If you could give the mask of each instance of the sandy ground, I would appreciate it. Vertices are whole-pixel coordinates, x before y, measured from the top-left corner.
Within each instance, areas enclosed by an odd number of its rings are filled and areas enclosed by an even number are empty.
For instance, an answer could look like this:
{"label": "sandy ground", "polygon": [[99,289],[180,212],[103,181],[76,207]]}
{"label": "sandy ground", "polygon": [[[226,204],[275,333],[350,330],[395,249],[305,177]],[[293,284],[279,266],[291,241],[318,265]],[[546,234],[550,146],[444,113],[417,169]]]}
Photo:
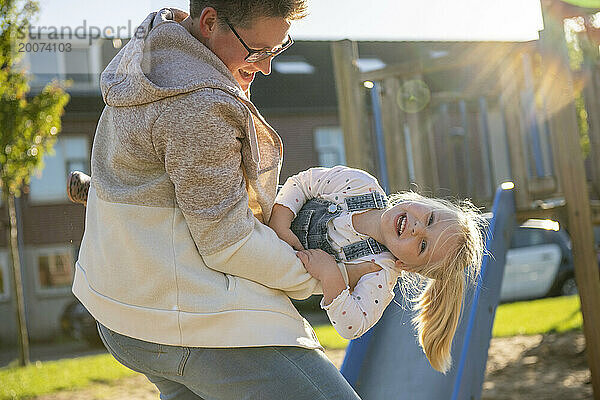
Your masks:
{"label": "sandy ground", "polygon": [[[591,375],[587,366],[585,351],[585,342],[583,334],[577,331],[565,334],[556,334],[493,339],[491,343],[482,400],[515,400],[524,399],[549,400],[567,400],[592,399]],[[114,400],[118,399],[139,400],[155,400],[159,398],[158,392],[143,375],[108,384],[100,382],[83,390],[62,392],[37,398],[37,400]],[[339,367],[343,359],[344,350],[326,352],[330,359]]]}
{"label": "sandy ground", "polygon": [[494,400],[545,399],[568,400],[592,399],[591,375],[588,367],[585,351],[585,339],[582,333],[571,332],[566,334],[555,334],[493,339],[488,354],[486,377],[483,388],[482,400]]}

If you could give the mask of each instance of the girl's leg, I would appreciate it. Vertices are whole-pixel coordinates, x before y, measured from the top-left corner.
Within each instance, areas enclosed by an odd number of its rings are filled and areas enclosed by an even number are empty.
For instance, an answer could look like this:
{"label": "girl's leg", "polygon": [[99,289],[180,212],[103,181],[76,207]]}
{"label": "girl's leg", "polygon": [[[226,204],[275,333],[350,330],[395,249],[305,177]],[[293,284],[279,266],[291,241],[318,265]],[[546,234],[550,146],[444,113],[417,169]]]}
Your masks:
{"label": "girl's leg", "polygon": [[69,200],[75,203],[86,205],[87,201],[91,178],[90,176],[82,172],[78,171],[74,171],[69,174],[67,181],[67,186],[66,190]]}

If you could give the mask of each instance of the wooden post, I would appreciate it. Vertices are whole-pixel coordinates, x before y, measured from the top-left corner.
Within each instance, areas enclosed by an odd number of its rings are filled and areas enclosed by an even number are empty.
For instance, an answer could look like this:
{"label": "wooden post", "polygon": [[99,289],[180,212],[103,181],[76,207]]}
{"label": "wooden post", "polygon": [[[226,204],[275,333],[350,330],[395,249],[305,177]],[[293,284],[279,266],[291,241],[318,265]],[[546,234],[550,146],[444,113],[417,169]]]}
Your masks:
{"label": "wooden post", "polygon": [[588,118],[590,147],[591,173],[592,186],[596,194],[600,196],[600,94],[600,69],[598,63],[600,56],[598,49],[598,44],[591,38],[587,38],[582,35],[580,35],[582,49],[584,57],[583,69],[584,83],[583,94]]}
{"label": "wooden post", "polygon": [[344,137],[346,156],[348,165],[376,174],[375,155],[374,147],[365,101],[363,84],[360,80],[360,74],[357,66],[358,52],[356,43],[349,40],[342,40],[331,44],[332,53],[335,76],[339,117]]}
{"label": "wooden post", "polygon": [[573,253],[575,268],[575,275],[581,301],[588,361],[592,377],[592,383],[595,400],[600,399],[600,279],[594,246],[590,207],[577,123],[572,80],[564,35],[563,17],[556,13],[556,2],[542,0],[542,6],[545,28],[540,34],[540,46],[542,53],[542,89],[547,89],[543,94],[547,100],[549,123],[552,138],[558,151],[554,153],[556,170],[563,190],[567,206],[568,223],[573,245]]}
{"label": "wooden post", "polygon": [[502,91],[500,98],[500,103],[504,113],[505,127],[509,151],[511,170],[510,172],[516,189],[515,194],[515,200],[517,209],[529,208],[528,183],[528,175],[526,165],[526,155],[523,148],[522,131],[520,120],[521,116],[519,85],[520,80],[515,77],[520,73],[519,63],[515,57],[514,52],[508,54],[504,64],[504,68],[499,72]]}
{"label": "wooden post", "polygon": [[406,148],[405,145],[403,123],[401,115],[401,111],[396,100],[400,87],[398,78],[387,78],[383,80],[382,102],[383,126],[384,131],[390,191],[395,192],[401,190],[410,190],[410,185],[408,172]]}
{"label": "wooden post", "polygon": [[[418,191],[427,191],[431,190],[431,183],[427,178],[427,171],[430,170],[431,166],[428,162],[429,148],[427,143],[428,139],[427,135],[424,129],[421,117],[423,113],[419,112],[411,112],[405,111],[405,114],[409,129],[411,146],[412,146],[412,155],[414,166],[415,182],[418,186]],[[422,80],[422,75],[415,75],[410,78],[412,80]]]}
{"label": "wooden post", "polygon": [[440,181],[439,177],[438,160],[435,144],[435,136],[431,104],[424,110],[425,118],[425,127],[427,144],[429,168],[428,169],[430,173],[429,180],[431,187],[431,196],[439,196]]}
{"label": "wooden post", "polygon": [[452,136],[453,124],[449,110],[451,104],[449,101],[440,104],[439,113],[441,121],[440,125],[442,133],[438,140],[441,140],[441,146],[437,146],[442,148],[439,155],[439,159],[444,161],[445,167],[443,170],[446,183],[452,195],[458,195],[460,192],[459,181],[457,172],[456,153],[456,147]]}

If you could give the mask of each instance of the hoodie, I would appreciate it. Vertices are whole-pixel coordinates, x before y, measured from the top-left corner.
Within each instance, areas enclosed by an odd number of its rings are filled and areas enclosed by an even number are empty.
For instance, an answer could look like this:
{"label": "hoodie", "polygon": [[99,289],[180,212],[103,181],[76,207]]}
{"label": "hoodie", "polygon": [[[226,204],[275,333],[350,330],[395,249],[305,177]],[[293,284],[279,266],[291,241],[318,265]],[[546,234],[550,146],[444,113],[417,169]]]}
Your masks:
{"label": "hoodie", "polygon": [[130,337],[162,344],[198,347],[299,346],[307,348],[320,347],[312,328],[298,313],[288,298],[306,298],[318,289],[318,282],[308,274],[290,246],[283,242],[264,223],[268,221],[275,196],[281,163],[282,141],[256,109],[221,60],[173,19],[183,13],[179,10],[163,9],[148,16],[128,43],[109,64],[101,76],[101,90],[106,106],[98,123],[92,151],[92,178],[86,213],[86,225],[75,272],[73,292],[98,321],[112,330]]}

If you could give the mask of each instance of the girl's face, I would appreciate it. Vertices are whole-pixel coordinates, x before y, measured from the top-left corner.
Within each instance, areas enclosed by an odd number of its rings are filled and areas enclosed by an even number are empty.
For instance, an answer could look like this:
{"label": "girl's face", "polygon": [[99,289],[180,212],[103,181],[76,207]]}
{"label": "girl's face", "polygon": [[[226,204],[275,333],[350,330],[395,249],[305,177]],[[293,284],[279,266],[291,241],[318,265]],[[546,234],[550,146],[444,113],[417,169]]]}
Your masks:
{"label": "girl's face", "polygon": [[397,259],[396,268],[415,271],[417,267],[439,262],[450,251],[457,241],[458,228],[456,216],[453,212],[444,207],[435,207],[431,205],[414,201],[406,201],[384,211],[381,217],[380,226],[383,243]]}

